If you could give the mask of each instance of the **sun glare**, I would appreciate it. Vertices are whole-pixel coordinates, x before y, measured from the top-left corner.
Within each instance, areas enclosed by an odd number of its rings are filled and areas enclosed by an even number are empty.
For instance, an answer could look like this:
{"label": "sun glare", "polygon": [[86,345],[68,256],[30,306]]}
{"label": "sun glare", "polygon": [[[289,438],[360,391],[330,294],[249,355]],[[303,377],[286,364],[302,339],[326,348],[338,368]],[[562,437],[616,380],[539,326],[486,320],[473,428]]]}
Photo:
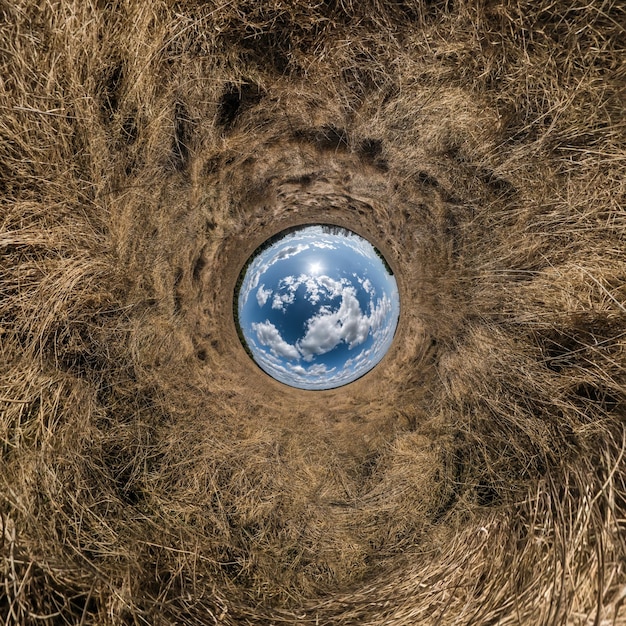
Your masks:
{"label": "sun glare", "polygon": [[314,262],[309,265],[309,270],[311,274],[318,275],[322,270],[322,263],[320,262]]}

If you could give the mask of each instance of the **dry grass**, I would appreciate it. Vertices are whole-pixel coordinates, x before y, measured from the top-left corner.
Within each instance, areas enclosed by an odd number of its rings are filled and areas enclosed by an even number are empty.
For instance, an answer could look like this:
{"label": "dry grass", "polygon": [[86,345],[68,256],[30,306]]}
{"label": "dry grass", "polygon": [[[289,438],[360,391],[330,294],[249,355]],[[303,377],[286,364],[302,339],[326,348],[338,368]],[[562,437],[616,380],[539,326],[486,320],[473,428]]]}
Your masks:
{"label": "dry grass", "polygon": [[[237,0],[216,3],[76,0],[0,2],[0,615],[5,624],[390,624],[573,624],[584,626],[626,624],[626,114],[626,7],[619,0],[492,2]],[[404,299],[398,339],[383,368],[337,392],[305,393],[273,384],[249,364],[232,325],[232,288],[248,253],[272,233],[292,224],[320,219],[369,235],[394,266]]]}

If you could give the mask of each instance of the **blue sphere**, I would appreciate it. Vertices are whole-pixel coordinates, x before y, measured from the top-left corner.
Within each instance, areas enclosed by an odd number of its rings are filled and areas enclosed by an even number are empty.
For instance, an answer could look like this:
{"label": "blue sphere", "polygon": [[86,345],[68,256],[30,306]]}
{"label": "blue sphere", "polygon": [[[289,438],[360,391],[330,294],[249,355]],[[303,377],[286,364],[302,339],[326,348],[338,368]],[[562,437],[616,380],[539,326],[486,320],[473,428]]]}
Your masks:
{"label": "blue sphere", "polygon": [[399,296],[396,281],[388,265],[374,247],[363,238],[349,230],[334,226],[316,225],[301,227],[273,238],[255,253],[246,267],[237,297],[238,324],[244,343],[255,362],[267,373],[278,381],[297,388],[312,390],[332,389],[354,381],[372,369],[383,357],[392,343],[399,316]]}

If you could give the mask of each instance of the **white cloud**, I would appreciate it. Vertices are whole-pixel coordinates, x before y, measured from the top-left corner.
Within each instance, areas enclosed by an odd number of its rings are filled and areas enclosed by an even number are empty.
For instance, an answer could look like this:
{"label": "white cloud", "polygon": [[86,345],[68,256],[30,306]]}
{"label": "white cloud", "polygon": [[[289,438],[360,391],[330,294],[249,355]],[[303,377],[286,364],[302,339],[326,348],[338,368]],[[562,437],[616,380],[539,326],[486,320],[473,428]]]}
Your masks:
{"label": "white cloud", "polygon": [[298,347],[305,360],[311,360],[314,355],[321,355],[335,348],[342,340],[347,342],[350,348],[366,340],[369,330],[369,318],[363,315],[353,287],[344,287],[342,294],[342,301],[339,309],[333,312],[327,309],[319,314],[308,320],[305,336],[298,343]]}
{"label": "white cloud", "polygon": [[265,285],[261,285],[258,289],[256,295],[257,300],[259,307],[263,307],[266,303],[269,297],[272,295],[273,291],[272,289],[265,289]]}
{"label": "white cloud", "polygon": [[367,279],[363,280],[362,285],[363,289],[371,296],[373,296],[375,292],[374,288],[369,278],[365,278]]}
{"label": "white cloud", "polygon": [[337,368],[333,368],[329,370],[327,366],[323,364],[314,364],[308,368],[307,373],[309,376],[316,377],[324,376],[330,373]]}
{"label": "white cloud", "polygon": [[244,281],[241,288],[240,297],[243,307],[247,303],[250,293],[258,286],[262,276],[277,262],[283,260],[290,258],[300,253],[310,249],[310,243],[302,243],[294,245],[289,245],[289,239],[294,237],[287,236],[277,251],[270,257],[269,255],[272,251],[271,247],[255,258],[248,268]]}
{"label": "white cloud", "polygon": [[300,285],[304,285],[306,290],[305,296],[311,304],[316,305],[322,297],[332,299],[336,298],[341,296],[344,288],[350,285],[350,282],[344,278],[336,280],[326,275],[314,276],[316,275],[301,274],[290,287],[291,290],[296,291]]}
{"label": "white cloud", "polygon": [[272,308],[275,309],[285,311],[285,305],[294,303],[295,297],[295,291],[290,291],[282,294],[276,293],[274,296],[272,303]]}
{"label": "white cloud", "polygon": [[318,285],[324,288],[328,293],[329,297],[333,298],[341,296],[343,292],[343,288],[347,286],[349,282],[344,279],[338,280],[333,279],[325,275],[317,277],[317,281]]}
{"label": "white cloud", "polygon": [[342,300],[340,306],[336,311],[332,311],[326,307],[307,322],[307,329],[305,335],[297,344],[298,349],[306,361],[310,361],[317,355],[325,354],[336,347],[342,340],[351,349],[365,342],[370,334],[374,334],[380,329],[391,310],[391,303],[386,295],[377,302],[376,307],[370,301],[370,315],[365,315],[362,311],[353,286],[342,288],[341,294]]}
{"label": "white cloud", "polygon": [[269,268],[278,261],[287,259],[297,255],[302,252],[306,251],[310,248],[310,244],[299,244],[294,246],[290,246],[283,248],[274,256],[272,258],[269,263]]}
{"label": "white cloud", "polygon": [[392,308],[391,301],[385,293],[382,298],[378,300],[376,307],[371,307],[370,324],[373,333],[383,326],[386,319]]}
{"label": "white cloud", "polygon": [[376,254],[372,245],[364,239],[357,237],[349,237],[341,242],[347,247],[348,247],[362,256],[371,260],[376,259]]}
{"label": "white cloud", "polygon": [[337,249],[336,246],[326,241],[317,241],[313,243],[313,246],[320,249],[329,249],[334,250],[332,249]]}
{"label": "white cloud", "polygon": [[279,330],[268,320],[262,323],[253,323],[252,327],[255,332],[260,343],[270,348],[271,352],[277,356],[292,359],[299,359],[300,355],[297,348],[284,340],[280,334]]}

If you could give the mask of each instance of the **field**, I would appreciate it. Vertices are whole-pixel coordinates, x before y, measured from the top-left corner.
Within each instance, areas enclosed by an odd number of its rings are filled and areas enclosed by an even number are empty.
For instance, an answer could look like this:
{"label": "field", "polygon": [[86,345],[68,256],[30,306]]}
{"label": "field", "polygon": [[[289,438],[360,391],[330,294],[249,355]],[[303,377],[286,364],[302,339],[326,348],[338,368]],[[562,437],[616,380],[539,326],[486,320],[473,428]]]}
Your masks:
{"label": "field", "polygon": [[[607,626],[626,623],[626,4],[621,0],[483,0],[154,0],[0,0],[0,624],[281,626],[545,625]],[[401,317],[394,345],[379,367],[349,386],[326,392],[297,391],[271,380],[251,362],[237,337],[232,306],[238,274],[252,251],[280,230],[316,221],[346,227],[370,239],[393,268],[401,294]]]}

